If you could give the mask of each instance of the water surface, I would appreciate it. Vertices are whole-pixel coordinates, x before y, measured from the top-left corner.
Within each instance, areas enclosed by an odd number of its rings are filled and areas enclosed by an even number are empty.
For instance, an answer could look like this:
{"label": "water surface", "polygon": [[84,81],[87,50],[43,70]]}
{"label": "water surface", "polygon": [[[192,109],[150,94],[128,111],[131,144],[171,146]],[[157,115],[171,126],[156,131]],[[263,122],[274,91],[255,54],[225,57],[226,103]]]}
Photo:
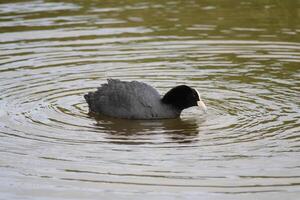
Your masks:
{"label": "water surface", "polygon": [[[0,2],[0,188],[1,198],[7,199],[195,199],[200,197],[208,199],[298,199],[300,194],[300,125],[300,9],[298,0],[278,1],[274,0],[180,1],[111,1],[107,2],[67,0],[63,1],[40,1]],[[175,85],[184,84],[197,88],[200,92],[209,109],[207,115],[193,107],[183,112],[181,119],[145,121],[132,121],[90,116],[83,95],[105,82],[107,78],[143,81],[157,88],[162,94]]]}

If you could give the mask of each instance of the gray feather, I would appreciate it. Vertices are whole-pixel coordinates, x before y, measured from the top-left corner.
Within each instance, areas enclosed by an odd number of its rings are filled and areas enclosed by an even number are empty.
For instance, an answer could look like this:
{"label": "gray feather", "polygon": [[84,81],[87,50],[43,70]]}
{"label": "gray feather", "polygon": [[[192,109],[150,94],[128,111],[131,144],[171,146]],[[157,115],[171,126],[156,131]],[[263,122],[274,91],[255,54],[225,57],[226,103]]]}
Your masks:
{"label": "gray feather", "polygon": [[124,118],[139,119],[164,118],[171,118],[177,117],[180,113],[170,110],[170,107],[161,103],[161,98],[159,93],[151,86],[141,82],[136,81],[128,82],[118,80],[114,79],[108,79],[108,84],[103,84],[98,88],[96,92],[91,92],[84,96],[89,106],[91,112],[98,113],[114,117]]}

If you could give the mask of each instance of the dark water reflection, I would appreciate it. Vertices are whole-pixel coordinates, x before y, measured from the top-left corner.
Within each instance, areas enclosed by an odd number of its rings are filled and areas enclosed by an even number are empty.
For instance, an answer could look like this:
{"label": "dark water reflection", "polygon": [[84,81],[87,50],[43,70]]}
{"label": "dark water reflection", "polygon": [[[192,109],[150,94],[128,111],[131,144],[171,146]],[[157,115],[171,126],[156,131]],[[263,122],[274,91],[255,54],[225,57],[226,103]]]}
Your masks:
{"label": "dark water reflection", "polygon": [[[173,142],[182,143],[189,143],[194,141],[197,141],[197,137],[199,132],[199,123],[194,119],[183,120],[183,119],[157,120],[138,120],[130,121],[122,119],[116,119],[103,116],[94,116],[97,122],[98,129],[108,133],[107,134],[106,139],[113,143],[126,144],[164,144]],[[164,138],[160,138],[156,140],[152,139],[154,135],[164,136]]]}
{"label": "dark water reflection", "polygon": [[[55,1],[40,0],[36,1],[0,1],[0,195],[4,199],[200,199],[297,199],[300,194],[300,156],[299,152],[300,110],[300,47],[299,0],[273,0],[140,1],[79,1],[75,0]],[[90,116],[82,95],[99,87],[108,78],[115,78],[147,82],[158,89],[162,94],[175,85],[186,84],[196,88],[200,91],[209,109],[207,115],[194,108],[185,111],[181,119],[150,121],[132,121]]]}

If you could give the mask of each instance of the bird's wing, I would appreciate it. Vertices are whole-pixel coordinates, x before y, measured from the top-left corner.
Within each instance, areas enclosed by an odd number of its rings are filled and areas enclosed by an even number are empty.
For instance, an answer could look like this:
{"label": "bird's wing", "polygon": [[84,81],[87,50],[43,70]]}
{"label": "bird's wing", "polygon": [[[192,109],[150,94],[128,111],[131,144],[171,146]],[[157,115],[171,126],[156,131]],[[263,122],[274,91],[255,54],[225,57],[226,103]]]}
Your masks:
{"label": "bird's wing", "polygon": [[149,115],[153,112],[152,108],[156,102],[154,101],[159,101],[160,96],[156,90],[152,87],[144,83],[139,82],[135,81],[129,82],[124,82],[119,80],[113,79],[108,79],[108,84],[103,84],[99,87],[97,91],[91,94],[93,101],[94,107],[94,111],[105,114],[120,117],[127,117],[138,118],[144,116]]}

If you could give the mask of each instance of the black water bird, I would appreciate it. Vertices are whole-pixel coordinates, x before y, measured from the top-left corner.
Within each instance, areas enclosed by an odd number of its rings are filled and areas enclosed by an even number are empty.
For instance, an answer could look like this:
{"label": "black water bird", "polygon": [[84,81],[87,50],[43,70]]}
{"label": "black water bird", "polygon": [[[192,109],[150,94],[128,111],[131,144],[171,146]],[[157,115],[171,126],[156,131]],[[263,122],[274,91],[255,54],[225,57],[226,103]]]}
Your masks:
{"label": "black water bird", "polygon": [[83,96],[88,104],[90,113],[92,113],[104,115],[112,117],[130,119],[162,119],[175,118],[179,117],[182,111],[187,108],[194,106],[199,106],[206,112],[206,107],[200,96],[199,92],[197,90],[185,85],[180,85],[175,87],[170,90],[162,97],[155,88],[145,83],[136,81],[126,82],[128,81],[121,81],[117,79],[108,79],[107,83],[103,84],[94,92],[90,92]]}

